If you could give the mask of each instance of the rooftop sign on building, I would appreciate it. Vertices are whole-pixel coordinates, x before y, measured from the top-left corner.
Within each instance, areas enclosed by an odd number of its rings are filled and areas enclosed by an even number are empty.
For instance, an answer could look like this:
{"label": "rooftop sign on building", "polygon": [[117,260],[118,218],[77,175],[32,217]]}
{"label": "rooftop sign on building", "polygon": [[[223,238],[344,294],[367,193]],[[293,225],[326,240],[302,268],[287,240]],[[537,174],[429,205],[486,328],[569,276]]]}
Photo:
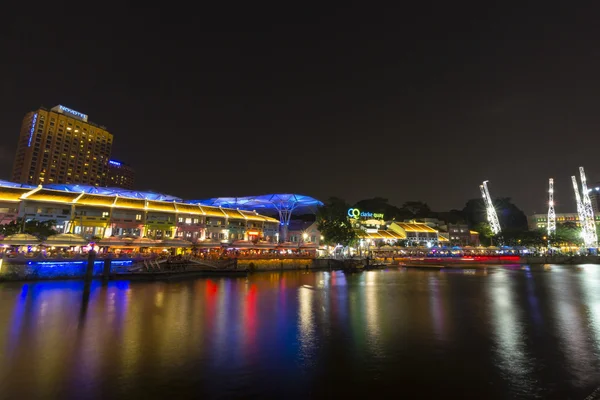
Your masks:
{"label": "rooftop sign on building", "polygon": [[71,117],[87,122],[88,118],[88,116],[87,115],[71,109],[67,107],[61,105],[57,105],[51,109],[53,111],[70,116]]}
{"label": "rooftop sign on building", "polygon": [[347,213],[349,217],[355,219],[364,218],[368,218],[379,219],[383,220],[384,214],[382,213],[374,213],[370,212],[362,211],[356,208],[350,208]]}

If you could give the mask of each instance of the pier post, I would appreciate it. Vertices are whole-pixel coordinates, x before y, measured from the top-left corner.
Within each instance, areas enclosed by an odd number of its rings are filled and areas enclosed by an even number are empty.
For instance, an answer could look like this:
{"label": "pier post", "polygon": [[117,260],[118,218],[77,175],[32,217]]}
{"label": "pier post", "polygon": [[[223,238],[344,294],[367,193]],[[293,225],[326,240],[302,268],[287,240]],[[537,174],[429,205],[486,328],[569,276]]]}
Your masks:
{"label": "pier post", "polygon": [[104,260],[103,271],[103,278],[104,280],[108,280],[110,275],[112,258],[107,258]]}
{"label": "pier post", "polygon": [[88,282],[92,280],[93,276],[94,266],[94,262],[96,258],[96,253],[94,250],[90,250],[88,253],[87,268],[86,267],[85,281]]}

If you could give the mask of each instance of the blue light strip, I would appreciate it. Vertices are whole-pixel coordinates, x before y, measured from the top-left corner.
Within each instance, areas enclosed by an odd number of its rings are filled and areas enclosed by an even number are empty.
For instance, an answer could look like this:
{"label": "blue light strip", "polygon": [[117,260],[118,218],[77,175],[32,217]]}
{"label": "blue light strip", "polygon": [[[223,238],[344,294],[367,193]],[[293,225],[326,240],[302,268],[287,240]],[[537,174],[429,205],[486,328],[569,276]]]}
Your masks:
{"label": "blue light strip", "polygon": [[109,164],[113,165],[118,166],[120,167],[121,165],[121,163],[113,160],[109,160]]}
{"label": "blue light strip", "polygon": [[32,261],[28,262],[28,265],[33,266],[41,266],[62,265],[79,265],[84,263],[84,261],[58,261],[52,262],[40,261],[30,262]]}
{"label": "blue light strip", "polygon": [[[66,267],[71,266],[87,264],[87,261],[30,261],[27,263],[29,266],[36,267],[38,266],[43,267],[49,267],[62,266]],[[111,265],[116,266],[128,266],[133,264],[133,260],[112,260]],[[102,260],[97,260],[93,262],[96,265],[101,265],[105,262]]]}
{"label": "blue light strip", "polygon": [[34,133],[37,119],[38,114],[36,113],[35,113],[32,120],[32,125],[30,129],[30,134],[28,143],[28,147],[32,146],[31,145],[32,138]]}

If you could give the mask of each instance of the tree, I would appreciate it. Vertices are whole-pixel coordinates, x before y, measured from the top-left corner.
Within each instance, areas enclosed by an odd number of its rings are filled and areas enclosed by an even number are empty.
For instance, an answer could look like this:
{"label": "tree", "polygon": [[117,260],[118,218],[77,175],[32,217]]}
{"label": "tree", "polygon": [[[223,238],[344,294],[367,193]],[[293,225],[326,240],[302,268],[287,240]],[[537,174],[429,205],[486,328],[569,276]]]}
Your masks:
{"label": "tree", "polygon": [[432,216],[447,223],[451,224],[466,223],[465,217],[462,210],[453,209],[449,211],[439,212],[432,213]]}
{"label": "tree", "polygon": [[547,235],[545,230],[522,231],[521,230],[510,229],[505,231],[503,230],[501,234],[502,243],[506,245],[513,246],[520,246],[540,248],[541,247],[546,247],[548,244],[548,240]]}
{"label": "tree", "polygon": [[350,207],[345,201],[339,198],[331,197],[328,202],[318,209],[317,214],[317,226],[324,238],[323,243],[330,245],[341,245],[346,247],[354,243],[358,238],[357,232],[351,223],[348,217],[348,210]]}
{"label": "tree", "polygon": [[494,235],[492,231],[488,222],[480,222],[475,225],[473,229],[479,233],[479,237],[481,244],[487,246],[491,245],[492,239]]}
{"label": "tree", "polygon": [[527,218],[524,212],[511,202],[511,198],[505,197],[507,198],[497,198],[493,200],[494,204],[502,229],[520,231],[524,231],[528,230],[528,225]]}
{"label": "tree", "polygon": [[483,199],[479,198],[477,199],[472,199],[468,200],[463,209],[462,212],[468,225],[470,229],[474,229],[481,233],[477,228],[481,223],[488,223],[486,211],[485,206]]}
{"label": "tree", "polygon": [[427,218],[432,214],[431,210],[427,204],[421,201],[407,201],[402,205],[401,210],[409,213],[411,218]]}
{"label": "tree", "polygon": [[19,233],[20,232],[22,227],[22,222],[12,221],[11,222],[6,224],[0,225],[0,235],[7,236]]}
{"label": "tree", "polygon": [[556,228],[556,232],[551,238],[551,243],[557,245],[564,243],[575,246],[579,246],[583,243],[583,239],[581,235],[581,228],[577,226],[577,224],[568,220],[567,222],[557,224]]}
{"label": "tree", "polygon": [[[511,198],[498,198],[493,200],[495,208],[502,230],[524,231],[528,230],[527,218],[524,212],[511,202]],[[480,223],[487,222],[487,213],[483,199],[472,199],[467,202],[462,212],[471,230]]]}
{"label": "tree", "polygon": [[400,239],[395,242],[395,246],[406,247],[407,247],[409,242],[408,241],[407,239]]}
{"label": "tree", "polygon": [[384,218],[387,220],[395,219],[401,217],[401,210],[397,207],[393,205],[389,204],[389,200],[385,198],[376,197],[374,198],[361,200],[356,203],[354,207],[366,212],[379,213],[384,214]]}
{"label": "tree", "polygon": [[11,221],[9,224],[0,225],[0,234],[7,236],[19,233],[27,233],[35,236],[42,240],[57,233],[53,228],[57,221],[51,220],[44,221],[30,220],[23,223],[23,218],[19,218],[15,221]]}

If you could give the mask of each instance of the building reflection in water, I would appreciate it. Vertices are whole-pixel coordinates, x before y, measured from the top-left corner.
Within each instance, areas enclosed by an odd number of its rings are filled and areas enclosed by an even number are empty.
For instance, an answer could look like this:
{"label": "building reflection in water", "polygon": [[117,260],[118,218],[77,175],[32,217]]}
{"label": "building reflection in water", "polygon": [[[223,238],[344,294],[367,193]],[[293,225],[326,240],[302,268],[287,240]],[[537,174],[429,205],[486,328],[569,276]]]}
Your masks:
{"label": "building reflection in water", "polygon": [[[258,289],[256,284],[245,285],[245,296],[239,296],[240,302],[239,306],[243,311],[242,323],[238,330],[241,347],[241,350],[247,359],[251,359],[257,350],[257,331],[258,327],[257,314]],[[235,325],[229,328],[235,329]],[[235,321],[230,321],[234,324],[235,324]]]}
{"label": "building reflection in water", "polygon": [[430,313],[432,317],[433,325],[435,331],[435,335],[438,340],[445,340],[447,336],[444,324],[444,315],[442,307],[442,295],[440,287],[439,278],[435,276],[430,276],[428,280],[430,305]]}
{"label": "building reflection in water", "polygon": [[530,266],[524,266],[524,272],[526,279],[526,285],[528,304],[531,317],[532,316],[534,324],[533,324],[536,331],[536,336],[542,335],[544,331],[543,320],[539,302],[538,298],[536,294],[536,289],[535,278],[531,271]]}
{"label": "building reflection in water", "polygon": [[511,278],[509,271],[498,271],[489,275],[489,287],[487,291],[491,314],[495,346],[494,351],[494,357],[505,381],[510,382],[510,391],[516,396],[531,392],[535,388],[531,376],[533,360],[525,351],[527,338],[524,327],[524,315],[519,304],[516,304],[516,289],[515,280]]}
{"label": "building reflection in water", "polygon": [[599,289],[598,281],[593,278],[598,266],[594,265],[593,269],[582,269],[575,275],[570,274],[568,270],[557,267],[552,275],[552,281],[549,286],[551,302],[553,306],[556,322],[555,330],[557,334],[562,355],[566,359],[567,367],[564,371],[578,381],[578,385],[589,385],[594,383],[595,377],[589,375],[584,372],[598,368],[598,355],[589,351],[591,344],[597,348],[597,341],[593,339],[594,322],[589,317],[588,311],[581,303],[581,298],[588,297],[587,305],[592,306],[598,303],[597,295]]}
{"label": "building reflection in water", "polygon": [[600,269],[597,264],[581,265],[584,273],[578,276],[579,283],[582,291],[582,296],[585,301],[587,312],[587,320],[593,334],[596,351],[595,358],[600,360]]}
{"label": "building reflection in water", "polygon": [[298,317],[299,337],[300,349],[299,354],[304,364],[308,366],[313,365],[313,350],[315,346],[316,339],[315,332],[315,315],[313,311],[313,305],[315,290],[313,286],[304,284],[298,290],[298,298],[299,308]]}
{"label": "building reflection in water", "polygon": [[350,322],[348,321],[349,315],[349,300],[347,282],[345,274],[340,271],[333,271],[330,276],[330,282],[332,293],[331,310],[332,317],[336,317],[338,321],[345,326]]}
{"label": "building reflection in water", "polygon": [[378,292],[380,288],[376,283],[378,271],[369,271],[362,273],[365,275],[364,286],[361,286],[361,290],[364,291],[364,307],[363,311],[366,318],[367,338],[367,346],[369,350],[374,356],[382,356],[381,329],[379,315]]}
{"label": "building reflection in water", "polygon": [[[375,373],[385,385],[401,375],[411,390],[434,377],[436,384],[450,386],[473,380],[472,385],[494,385],[493,391],[507,383],[512,397],[539,396],[539,387],[550,387],[556,378],[568,374],[568,383],[587,388],[597,378],[600,335],[600,270],[596,266],[578,271],[559,267],[532,277],[530,271],[491,269],[488,275],[469,276],[428,271],[368,271],[351,275],[339,271],[262,273],[242,278],[222,278],[161,282],[91,284],[87,303],[81,281],[0,284],[0,394],[15,398],[89,398],[100,394],[105,398],[124,398],[133,387],[138,391],[129,397],[177,397],[182,387],[192,390],[195,397],[244,396],[260,398],[261,390],[275,388],[307,390],[319,380],[325,385],[338,378],[344,387],[363,384],[369,389]],[[531,327],[543,331],[530,340]]]}
{"label": "building reflection in water", "polygon": [[[11,298],[8,297],[10,292],[4,292],[5,296],[0,298],[4,304],[12,306],[12,314],[10,318],[10,322],[6,325],[6,331],[0,336],[6,338],[6,342],[3,347],[3,352],[11,362],[13,362],[15,353],[18,348],[18,342],[21,337],[21,333],[23,329],[25,310],[27,303],[29,289],[30,285],[26,283],[22,285],[20,292],[17,297]],[[10,312],[11,308],[3,308],[1,311]]]}

